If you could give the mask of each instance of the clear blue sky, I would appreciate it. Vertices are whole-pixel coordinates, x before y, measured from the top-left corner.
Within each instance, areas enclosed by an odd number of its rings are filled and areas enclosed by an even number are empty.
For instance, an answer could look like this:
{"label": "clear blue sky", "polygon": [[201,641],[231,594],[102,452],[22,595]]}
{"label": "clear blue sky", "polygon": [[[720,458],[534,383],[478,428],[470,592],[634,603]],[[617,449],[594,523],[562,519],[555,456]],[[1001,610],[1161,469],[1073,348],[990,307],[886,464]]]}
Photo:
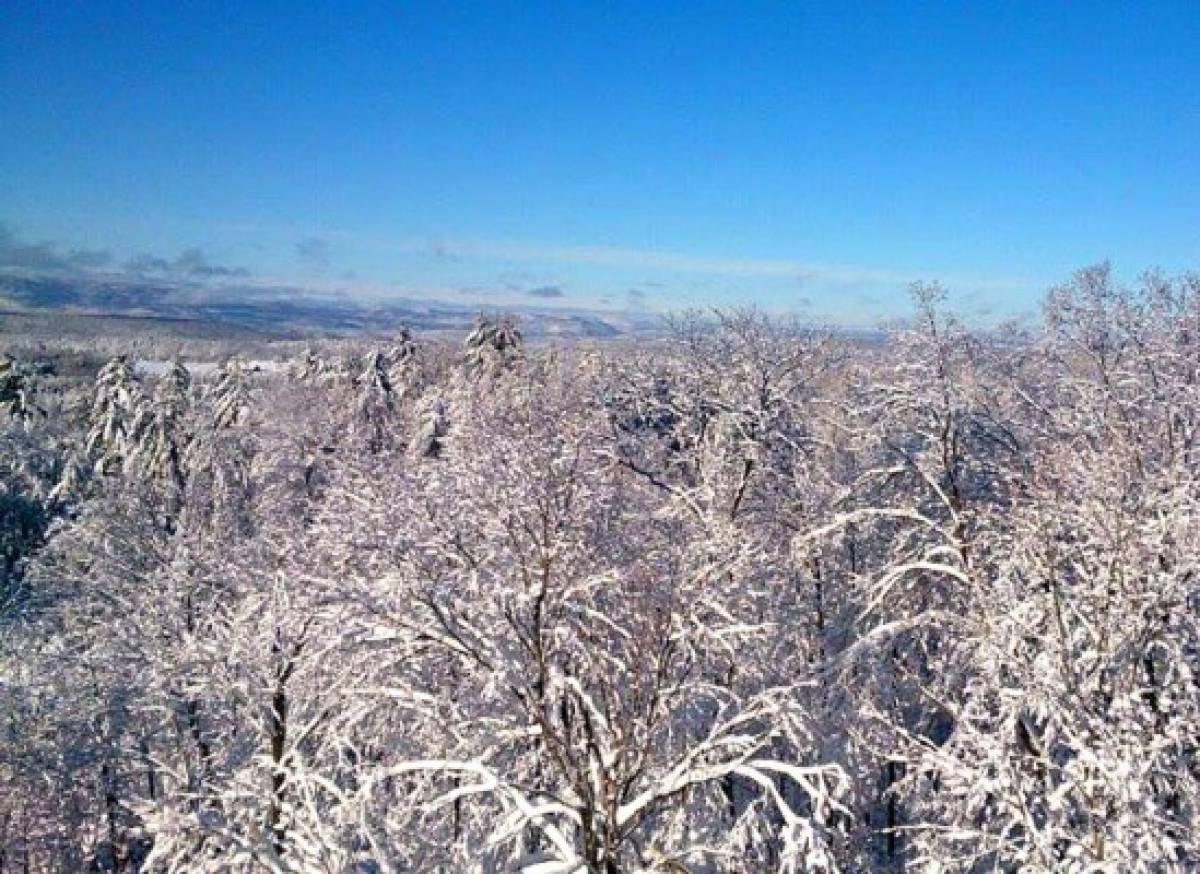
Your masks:
{"label": "clear blue sky", "polygon": [[405,294],[602,306],[758,303],[774,310],[801,307],[853,321],[888,315],[905,306],[904,285],[913,278],[942,278],[978,315],[1029,311],[1048,284],[1105,257],[1127,276],[1156,265],[1170,272],[1200,268],[1200,3],[598,3],[192,3],[8,2],[0,16],[0,218],[20,241],[107,250],[114,270],[140,252],[169,260],[199,247],[206,264],[245,267],[258,282],[281,280],[372,295]]}

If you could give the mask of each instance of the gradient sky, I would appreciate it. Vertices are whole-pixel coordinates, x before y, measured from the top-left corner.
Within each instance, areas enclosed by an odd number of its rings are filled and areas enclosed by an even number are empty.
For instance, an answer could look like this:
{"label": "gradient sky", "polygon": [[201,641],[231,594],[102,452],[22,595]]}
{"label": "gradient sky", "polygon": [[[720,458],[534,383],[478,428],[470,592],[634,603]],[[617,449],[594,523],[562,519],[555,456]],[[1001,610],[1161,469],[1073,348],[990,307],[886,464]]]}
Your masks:
{"label": "gradient sky", "polygon": [[755,303],[858,323],[904,311],[910,280],[941,278],[967,312],[983,319],[1031,311],[1044,290],[1078,267],[1107,258],[1130,278],[1149,266],[1175,273],[1200,266],[1200,3],[598,3],[82,3],[9,1],[0,15],[0,215],[11,241],[105,250],[115,271],[138,254],[247,269],[255,281],[292,283],[359,294],[615,307]]}

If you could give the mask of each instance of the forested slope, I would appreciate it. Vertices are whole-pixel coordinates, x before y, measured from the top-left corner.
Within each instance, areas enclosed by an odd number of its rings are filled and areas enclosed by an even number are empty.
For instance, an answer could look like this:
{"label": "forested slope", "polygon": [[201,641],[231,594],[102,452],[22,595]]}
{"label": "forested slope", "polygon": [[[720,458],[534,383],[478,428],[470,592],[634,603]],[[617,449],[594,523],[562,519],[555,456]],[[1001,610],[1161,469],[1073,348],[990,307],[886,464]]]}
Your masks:
{"label": "forested slope", "polygon": [[1128,290],[1098,266],[1050,292],[1038,329],[970,333],[944,312],[938,287],[917,286],[912,325],[870,346],[747,311],[680,317],[666,343],[531,347],[508,320],[481,321],[461,349],[400,334],[393,343],[297,355],[286,372],[257,372],[235,355],[211,373],[174,365],[153,378],[117,356],[86,382],[26,357],[0,365],[0,871],[494,872],[1177,871],[1198,865],[1200,586],[1200,279],[1153,277]]}

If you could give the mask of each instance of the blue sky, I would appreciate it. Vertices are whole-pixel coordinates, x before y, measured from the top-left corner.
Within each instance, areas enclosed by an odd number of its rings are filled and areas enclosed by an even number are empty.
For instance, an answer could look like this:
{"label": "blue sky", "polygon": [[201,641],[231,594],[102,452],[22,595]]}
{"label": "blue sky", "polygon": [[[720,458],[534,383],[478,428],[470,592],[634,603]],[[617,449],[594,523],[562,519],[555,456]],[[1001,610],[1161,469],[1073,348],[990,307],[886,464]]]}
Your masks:
{"label": "blue sky", "polygon": [[888,317],[908,307],[904,289],[914,278],[942,279],[967,313],[983,319],[1030,311],[1046,288],[1078,267],[1107,258],[1127,277],[1153,266],[1173,272],[1200,268],[1200,10],[1198,3],[485,3],[36,3],[13,0],[0,18],[0,210],[10,240],[105,251],[112,271],[136,256],[246,270],[254,280],[376,296],[430,296],[467,301],[621,308],[750,303],[856,323]]}

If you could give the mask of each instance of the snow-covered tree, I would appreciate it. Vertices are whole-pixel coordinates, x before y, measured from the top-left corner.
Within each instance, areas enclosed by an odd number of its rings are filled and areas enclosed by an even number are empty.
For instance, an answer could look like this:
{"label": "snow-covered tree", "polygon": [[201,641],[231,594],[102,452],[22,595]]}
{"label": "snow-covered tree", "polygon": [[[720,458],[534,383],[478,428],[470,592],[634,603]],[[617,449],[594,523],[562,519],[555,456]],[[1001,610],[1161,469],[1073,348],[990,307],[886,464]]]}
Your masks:
{"label": "snow-covered tree", "polygon": [[568,371],[542,371],[497,402],[479,396],[442,463],[344,482],[341,493],[358,516],[334,508],[325,536],[336,543],[354,543],[369,637],[385,644],[414,702],[429,701],[410,718],[428,720],[429,747],[381,762],[373,780],[419,777],[427,782],[429,821],[450,845],[445,863],[468,871],[512,866],[520,870],[625,870],[633,866],[709,865],[723,871],[732,857],[783,870],[832,869],[843,774],[835,764],[813,759],[813,727],[796,705],[792,684],[766,671],[760,653],[773,628],[759,619],[752,540],[715,543],[714,531],[665,505],[659,491],[640,482],[603,452],[606,426]]}
{"label": "snow-covered tree", "polygon": [[507,316],[494,319],[480,316],[465,342],[464,353],[464,366],[470,375],[487,376],[509,367],[512,363],[521,359],[523,347],[522,335],[514,318]]}
{"label": "snow-covered tree", "polygon": [[38,417],[45,415],[45,411],[38,406],[33,396],[33,390],[29,375],[20,362],[8,355],[1,355],[0,360],[0,411],[27,426]]}
{"label": "snow-covered tree", "polygon": [[136,428],[141,407],[145,399],[128,356],[120,355],[107,362],[97,374],[86,442],[86,450],[94,458],[96,471],[101,475],[121,470],[135,450]]}
{"label": "snow-covered tree", "polygon": [[350,424],[351,431],[362,440],[368,451],[377,452],[391,445],[396,413],[396,399],[386,355],[380,349],[373,349],[365,358],[354,382],[355,395]]}
{"label": "snow-covered tree", "polygon": [[152,402],[144,405],[140,411],[141,419],[135,426],[137,442],[133,454],[133,464],[165,489],[170,507],[177,504],[185,484],[184,457],[187,450],[187,417],[191,409],[190,378],[188,371],[179,361],[174,361],[157,382]]}
{"label": "snow-covered tree", "polygon": [[[0,364],[0,871],[479,872],[643,874],[857,871],[1186,871],[1200,866],[1196,724],[1200,723],[1200,279],[1149,274],[1128,287],[1105,264],[1079,271],[1047,296],[1043,325],[975,330],[954,317],[939,285],[914,286],[915,317],[878,338],[841,336],[749,310],[683,314],[661,340],[565,347],[523,342],[511,321],[482,320],[461,348],[401,333],[391,347],[331,339],[287,374],[251,367],[222,343],[216,373],[173,365],[144,392],[120,340],[40,350],[37,365]],[[236,350],[263,360],[296,354],[288,343]],[[98,348],[122,353],[93,376]]]}

